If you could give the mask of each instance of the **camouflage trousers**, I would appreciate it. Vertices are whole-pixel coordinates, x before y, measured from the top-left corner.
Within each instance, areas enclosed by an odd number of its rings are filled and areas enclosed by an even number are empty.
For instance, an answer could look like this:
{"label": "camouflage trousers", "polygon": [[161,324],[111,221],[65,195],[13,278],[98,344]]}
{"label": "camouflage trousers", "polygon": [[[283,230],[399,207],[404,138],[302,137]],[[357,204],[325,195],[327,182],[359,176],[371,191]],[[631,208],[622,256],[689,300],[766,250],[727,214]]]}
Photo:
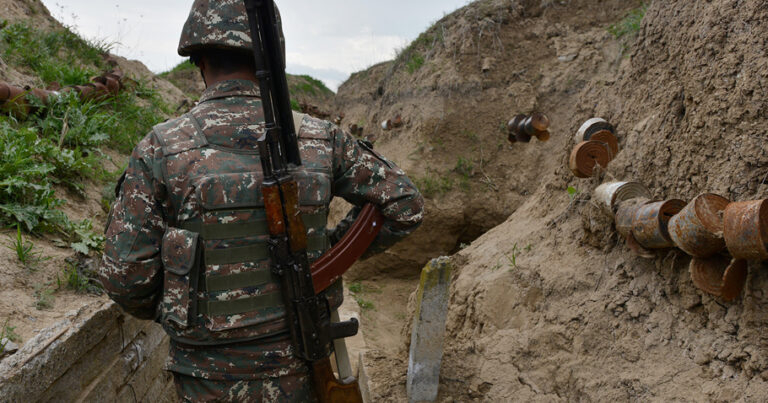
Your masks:
{"label": "camouflage trousers", "polygon": [[173,372],[177,393],[182,402],[241,402],[245,403],[266,402],[313,402],[317,401],[311,386],[310,380],[306,374],[300,374],[255,380],[219,381],[193,377]]}

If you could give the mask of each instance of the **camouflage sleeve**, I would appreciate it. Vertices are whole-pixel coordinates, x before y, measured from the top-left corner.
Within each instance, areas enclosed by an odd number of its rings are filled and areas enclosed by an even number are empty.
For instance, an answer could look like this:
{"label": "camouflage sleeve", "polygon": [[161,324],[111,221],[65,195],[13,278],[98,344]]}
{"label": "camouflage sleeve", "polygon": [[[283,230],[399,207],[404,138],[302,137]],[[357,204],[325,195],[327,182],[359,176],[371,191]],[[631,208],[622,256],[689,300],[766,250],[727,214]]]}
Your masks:
{"label": "camouflage sleeve", "polygon": [[365,257],[382,251],[391,246],[416,229],[422,223],[424,202],[417,188],[400,168],[374,151],[369,143],[356,139],[334,126],[332,136],[334,144],[334,195],[342,197],[349,202],[357,206],[372,203],[378,206],[386,219],[385,223],[379,235],[366,253]]}
{"label": "camouflage sleeve", "polygon": [[160,254],[160,247],[165,225],[160,204],[155,199],[153,189],[152,163],[155,149],[148,137],[138,144],[132,155],[122,181],[118,186],[118,196],[110,214],[105,235],[106,239],[104,253],[99,272],[100,279],[109,296],[129,313],[143,319],[153,319],[162,286],[163,276]]}

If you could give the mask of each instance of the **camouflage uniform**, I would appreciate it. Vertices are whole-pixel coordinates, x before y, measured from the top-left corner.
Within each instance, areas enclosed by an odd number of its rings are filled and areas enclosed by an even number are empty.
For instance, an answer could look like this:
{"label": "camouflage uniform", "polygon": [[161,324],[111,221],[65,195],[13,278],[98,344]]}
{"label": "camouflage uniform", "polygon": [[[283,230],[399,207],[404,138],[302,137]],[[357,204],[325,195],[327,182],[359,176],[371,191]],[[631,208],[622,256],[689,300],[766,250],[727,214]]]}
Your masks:
{"label": "camouflage uniform", "polygon": [[[278,280],[271,274],[266,243],[268,239],[261,189],[262,176],[256,141],[264,131],[264,118],[257,84],[243,80],[230,80],[217,83],[205,90],[198,105],[185,115],[157,126],[136,147],[117,189],[118,195],[107,225],[105,251],[99,275],[109,295],[131,315],[160,322],[172,340],[167,368],[174,373],[180,397],[189,401],[312,401],[306,365],[293,356]],[[387,219],[372,249],[381,251],[414,230],[422,220],[423,201],[414,185],[397,166],[328,122],[304,116],[297,128],[303,165],[292,170],[299,183],[302,216],[308,229],[309,256],[311,261],[321,256],[338,236],[325,230],[331,197],[339,196],[356,205],[375,203]],[[235,7],[243,2],[218,1],[209,12],[200,14],[200,3],[208,7],[206,0],[197,0],[189,17],[196,13],[222,21],[215,7]],[[340,281],[325,292],[332,307],[341,304],[342,292]],[[240,15],[231,11],[225,22]]]}

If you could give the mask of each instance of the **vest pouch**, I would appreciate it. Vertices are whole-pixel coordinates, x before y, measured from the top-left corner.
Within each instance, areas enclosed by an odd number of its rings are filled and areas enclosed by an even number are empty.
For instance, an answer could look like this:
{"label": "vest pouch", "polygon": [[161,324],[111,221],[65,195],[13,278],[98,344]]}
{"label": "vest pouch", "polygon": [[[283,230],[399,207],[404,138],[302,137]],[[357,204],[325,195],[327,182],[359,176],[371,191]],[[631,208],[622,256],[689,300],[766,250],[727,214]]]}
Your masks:
{"label": "vest pouch", "polygon": [[185,329],[196,316],[196,305],[197,279],[199,278],[198,267],[200,253],[199,242],[199,233],[177,228],[168,228],[163,237],[162,243],[161,256],[164,269],[164,282],[162,299],[160,303],[162,324],[170,325],[176,328]]}

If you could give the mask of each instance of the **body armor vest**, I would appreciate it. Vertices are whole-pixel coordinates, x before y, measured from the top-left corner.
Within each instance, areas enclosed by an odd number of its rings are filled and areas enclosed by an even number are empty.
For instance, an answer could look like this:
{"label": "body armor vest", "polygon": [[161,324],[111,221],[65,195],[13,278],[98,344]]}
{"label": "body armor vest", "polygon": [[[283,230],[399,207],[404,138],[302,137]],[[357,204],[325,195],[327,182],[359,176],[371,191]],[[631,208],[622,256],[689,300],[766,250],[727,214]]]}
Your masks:
{"label": "body armor vest", "polygon": [[[190,120],[195,130],[179,129],[178,125],[157,125],[153,132],[164,153],[153,168],[155,178],[162,178],[156,188],[163,189],[161,197],[168,227],[163,238],[161,250],[164,269],[164,285],[162,298],[159,304],[159,318],[167,333],[175,340],[186,344],[211,345],[252,340],[287,332],[287,328],[279,281],[271,272],[267,242],[269,238],[261,190],[263,176],[257,150],[229,148],[209,143],[198,119],[191,112],[183,117]],[[308,253],[311,262],[321,256],[330,247],[326,234],[328,207],[331,198],[332,168],[330,163],[332,150],[328,135],[323,136],[313,131],[303,132],[296,124],[300,145],[304,148],[310,147],[312,156],[293,172],[298,182],[302,215],[308,231]],[[331,306],[338,306],[341,302],[341,285],[338,281],[327,293]]]}

